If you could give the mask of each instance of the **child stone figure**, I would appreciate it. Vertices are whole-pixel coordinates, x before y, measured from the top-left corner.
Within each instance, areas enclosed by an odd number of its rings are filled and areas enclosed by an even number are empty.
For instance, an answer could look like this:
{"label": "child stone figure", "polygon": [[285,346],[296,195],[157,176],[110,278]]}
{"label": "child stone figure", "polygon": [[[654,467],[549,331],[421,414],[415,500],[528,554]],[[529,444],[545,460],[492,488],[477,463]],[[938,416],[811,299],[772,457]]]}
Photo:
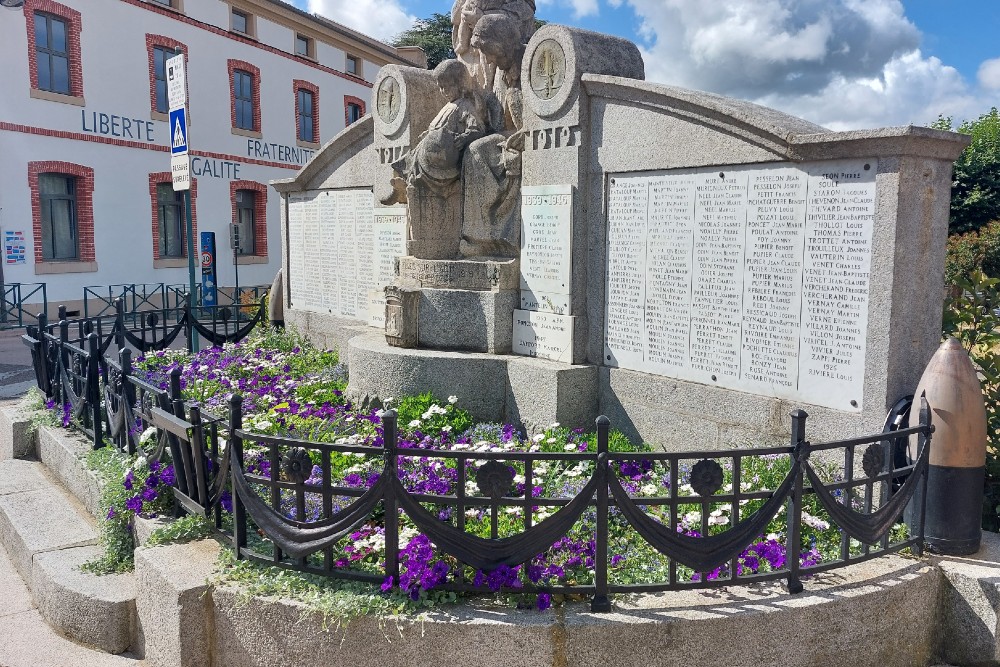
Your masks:
{"label": "child stone figure", "polygon": [[448,101],[418,140],[416,147],[391,166],[401,177],[393,178],[394,195],[392,200],[383,203],[403,202],[407,201],[404,190],[406,186],[422,187],[445,195],[445,189],[458,180],[461,173],[462,153],[468,144],[485,134],[487,109],[480,94],[469,79],[468,70],[459,60],[445,60],[435,68],[434,74],[441,92]]}
{"label": "child stone figure", "polygon": [[452,35],[453,47],[458,58],[465,62],[478,85],[486,90],[493,90],[496,66],[488,63],[483,55],[475,53],[476,49],[471,44],[473,32],[480,18],[488,14],[506,14],[516,21],[521,33],[521,43],[527,42],[534,30],[535,0],[456,0],[452,10]]}

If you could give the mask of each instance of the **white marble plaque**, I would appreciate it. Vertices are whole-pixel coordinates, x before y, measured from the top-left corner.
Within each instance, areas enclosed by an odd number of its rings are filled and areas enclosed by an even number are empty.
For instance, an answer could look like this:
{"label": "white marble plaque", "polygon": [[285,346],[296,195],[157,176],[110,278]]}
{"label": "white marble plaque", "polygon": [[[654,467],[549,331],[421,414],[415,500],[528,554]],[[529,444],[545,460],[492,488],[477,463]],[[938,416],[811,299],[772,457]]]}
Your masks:
{"label": "white marble plaque", "polygon": [[876,160],[844,160],[813,163],[723,167],[613,175],[609,178],[605,364],[856,412],[863,404],[869,282],[875,209]]}
{"label": "white marble plaque", "polygon": [[539,292],[534,292],[525,290],[521,290],[520,294],[521,306],[522,310],[528,310],[552,313],[562,315],[568,314],[570,309],[570,295]]}
{"label": "white marble plaque", "polygon": [[339,190],[311,191],[290,194],[288,208],[288,243],[289,283],[292,306],[302,310],[358,319],[370,323],[371,294],[382,290],[392,280],[396,259],[405,252],[405,207],[375,209],[372,190],[364,188]]}
{"label": "white marble plaque", "polygon": [[394,282],[398,269],[398,258],[406,254],[406,206],[396,206],[394,207],[377,207],[374,212],[374,254],[373,265],[375,286],[368,296],[368,324],[379,329],[384,329],[385,301],[384,288]]}
{"label": "white marble plaque", "polygon": [[553,314],[516,309],[513,316],[513,352],[518,355],[535,357],[567,363],[572,363],[573,343],[573,317]]}
{"label": "white marble plaque", "polygon": [[[522,186],[521,215],[520,290],[538,295],[567,295],[566,299],[557,300],[566,303],[563,314],[568,314],[568,299],[571,289],[572,257],[572,226],[573,186],[567,185]],[[525,300],[522,295],[522,307],[529,309],[528,305],[535,302],[541,310],[547,310],[550,303],[555,305],[556,301],[547,301],[542,298]]]}

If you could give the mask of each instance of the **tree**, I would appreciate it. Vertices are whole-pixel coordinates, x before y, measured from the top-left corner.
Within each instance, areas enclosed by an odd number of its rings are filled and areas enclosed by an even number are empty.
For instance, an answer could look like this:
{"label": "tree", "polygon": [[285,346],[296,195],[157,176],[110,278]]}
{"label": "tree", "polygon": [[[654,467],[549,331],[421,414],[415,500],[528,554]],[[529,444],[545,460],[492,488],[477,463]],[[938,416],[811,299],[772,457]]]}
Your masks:
{"label": "tree", "polygon": [[[990,112],[983,114],[976,120],[963,122],[956,131],[970,136],[972,141],[955,163],[954,167],[949,232],[953,234],[978,230],[992,221],[1000,220],[1000,114],[994,106]],[[952,118],[942,116],[931,126],[936,129],[953,130]]]}
{"label": "tree", "polygon": [[[393,46],[418,46],[423,49],[427,57],[427,68],[432,69],[443,60],[456,57],[452,42],[452,23],[451,16],[438,13],[433,13],[430,18],[416,20],[413,27],[399,34],[389,43]],[[536,18],[535,23],[536,30],[547,22]]]}
{"label": "tree", "polygon": [[450,15],[435,13],[430,18],[422,19],[417,19],[412,27],[396,36],[390,43],[394,46],[418,46],[423,49],[427,57],[427,68],[432,69],[443,60],[456,57],[452,45],[452,23]]}

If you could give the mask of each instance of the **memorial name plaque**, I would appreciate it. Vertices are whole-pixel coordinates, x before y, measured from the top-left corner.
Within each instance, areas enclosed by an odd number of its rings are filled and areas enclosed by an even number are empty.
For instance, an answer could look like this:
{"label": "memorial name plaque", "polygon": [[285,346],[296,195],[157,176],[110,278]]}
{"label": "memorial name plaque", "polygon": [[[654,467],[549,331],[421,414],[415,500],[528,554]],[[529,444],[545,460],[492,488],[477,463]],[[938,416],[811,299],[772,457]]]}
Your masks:
{"label": "memorial name plaque", "polygon": [[387,207],[376,207],[374,214],[374,260],[373,265],[375,286],[368,294],[368,324],[383,330],[385,322],[385,286],[392,284],[396,276],[399,257],[406,254],[406,206]]}
{"label": "memorial name plaque", "polygon": [[521,210],[522,224],[521,234],[520,277],[522,309],[568,314],[572,267],[571,254],[573,187],[568,185],[522,186]]}
{"label": "memorial name plaque", "polygon": [[[302,310],[370,321],[371,294],[384,288],[392,279],[394,262],[405,250],[405,207],[402,216],[394,209],[378,209],[379,216],[374,215],[374,201],[371,189],[346,189],[342,190],[310,191],[289,194],[288,207],[288,250],[290,299],[293,306]],[[384,311],[384,301],[379,307]]]}
{"label": "memorial name plaque", "polygon": [[513,353],[521,355],[542,358],[567,363],[573,363],[573,317],[547,313],[515,309],[513,328]]}
{"label": "memorial name plaque", "polygon": [[869,284],[875,205],[876,160],[845,160],[811,163],[724,167],[611,175],[609,181],[605,362],[610,365],[850,411],[862,410]]}

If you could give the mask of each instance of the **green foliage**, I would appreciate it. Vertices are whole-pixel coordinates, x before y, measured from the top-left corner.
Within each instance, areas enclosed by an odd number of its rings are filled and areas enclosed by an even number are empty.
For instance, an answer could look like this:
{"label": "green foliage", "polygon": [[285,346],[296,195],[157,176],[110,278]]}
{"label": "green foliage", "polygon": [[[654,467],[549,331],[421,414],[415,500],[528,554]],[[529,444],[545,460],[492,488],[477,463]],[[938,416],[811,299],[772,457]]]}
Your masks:
{"label": "green foliage", "polygon": [[454,396],[449,397],[447,401],[442,401],[434,397],[430,391],[419,395],[402,399],[397,410],[400,431],[416,429],[427,435],[436,437],[444,431],[450,432],[454,436],[462,433],[473,425],[473,419],[469,412],[456,406],[458,398]]}
{"label": "green foliage", "polygon": [[951,233],[963,233],[977,230],[992,221],[1000,220],[1000,114],[994,106],[990,111],[973,120],[963,122],[957,129],[953,128],[951,118],[942,116],[932,125],[935,129],[952,130],[969,135],[972,141],[955,163],[953,179],[950,228]]}
{"label": "green foliage", "polygon": [[432,69],[444,60],[456,57],[452,44],[452,24],[450,15],[434,13],[427,19],[417,19],[412,27],[398,35],[389,42],[393,46],[420,46],[426,54],[428,68]]}
{"label": "green foliage", "polygon": [[[173,507],[173,496],[169,486],[156,478],[144,458],[125,455],[110,447],[105,447],[88,454],[87,466],[97,474],[101,490],[99,505],[102,516],[99,525],[99,543],[103,550],[102,557],[83,565],[84,570],[99,574],[132,571],[134,564],[133,555],[135,544],[132,530],[137,511],[146,514],[161,513]],[[143,499],[142,494],[148,490],[149,499]]]}
{"label": "green foliage", "polygon": [[980,271],[973,271],[969,276],[958,278],[955,282],[956,288],[945,304],[943,323],[944,337],[956,337],[968,352],[978,371],[985,400],[988,439],[987,458],[987,489],[984,500],[983,527],[994,532],[1000,530],[1000,315],[996,312],[1000,302],[1000,297],[997,293],[1000,279],[988,277]]}
{"label": "green foliage", "polygon": [[156,546],[164,544],[189,542],[211,536],[214,531],[214,526],[206,517],[195,515],[186,515],[152,531],[146,544],[150,546]]}
{"label": "green foliage", "polygon": [[957,286],[959,278],[969,276],[975,271],[981,271],[987,275],[1000,277],[1000,221],[994,221],[976,231],[951,235],[948,240],[945,268],[945,280],[948,285]]}

